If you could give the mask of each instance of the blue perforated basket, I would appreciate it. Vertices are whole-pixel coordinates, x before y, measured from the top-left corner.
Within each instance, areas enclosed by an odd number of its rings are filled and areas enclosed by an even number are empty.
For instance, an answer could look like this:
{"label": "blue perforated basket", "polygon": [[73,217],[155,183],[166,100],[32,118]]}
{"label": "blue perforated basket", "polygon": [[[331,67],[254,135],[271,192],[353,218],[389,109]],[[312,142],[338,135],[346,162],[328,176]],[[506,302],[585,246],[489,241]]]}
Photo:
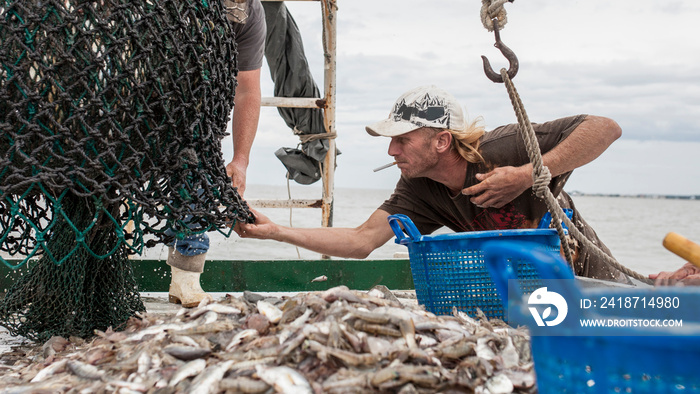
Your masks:
{"label": "blue perforated basket", "polygon": [[[512,324],[527,325],[531,331],[531,346],[539,393],[700,393],[700,375],[697,370],[700,359],[700,290],[696,287],[660,287],[638,288],[630,287],[583,289],[578,286],[570,270],[559,256],[540,253],[511,242],[492,242],[484,246],[486,264],[501,295],[510,293],[507,312]],[[529,297],[524,295],[510,280],[516,276],[508,261],[514,257],[531,263],[540,274],[554,280],[547,281],[548,291],[559,293],[569,300],[568,311],[562,324],[538,328],[530,310]],[[570,301],[578,299],[600,299],[602,294],[608,299],[675,298],[679,300],[679,307],[662,310],[658,308],[623,308],[619,306],[602,308],[581,308]],[[639,325],[603,327],[582,327],[580,320],[605,320],[614,318],[637,319],[649,317],[653,316],[682,320],[682,327],[650,327]]]}
{"label": "blue perforated basket", "polygon": [[[396,236],[396,243],[406,245],[408,249],[413,280],[418,301],[429,311],[438,315],[452,315],[453,307],[472,316],[476,316],[477,308],[482,310],[487,317],[506,320],[502,300],[484,264],[482,247],[484,243],[495,240],[534,243],[536,248],[558,254],[560,241],[555,229],[479,231],[434,235],[421,235],[411,219],[404,215],[389,215],[389,222]],[[539,275],[528,262],[517,262],[517,274],[522,283],[523,288],[533,290],[539,287]]]}

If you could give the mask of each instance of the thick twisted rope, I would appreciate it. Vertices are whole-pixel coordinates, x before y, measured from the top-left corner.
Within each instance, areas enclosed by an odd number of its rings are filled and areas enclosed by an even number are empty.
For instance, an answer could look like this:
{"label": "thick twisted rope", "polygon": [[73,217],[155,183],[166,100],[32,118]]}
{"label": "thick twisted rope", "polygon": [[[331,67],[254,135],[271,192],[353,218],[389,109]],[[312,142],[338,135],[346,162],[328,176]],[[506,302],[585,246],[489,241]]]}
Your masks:
{"label": "thick twisted rope", "polygon": [[304,131],[300,130],[295,126],[293,130],[293,133],[298,136],[302,144],[308,142],[316,140],[328,139],[329,140],[337,138],[337,132],[326,133],[308,134],[304,134]]}
{"label": "thick twisted rope", "polygon": [[508,2],[512,2],[514,0],[482,0],[482,7],[480,12],[480,16],[483,26],[489,31],[494,31],[494,26],[493,19],[497,19],[499,28],[502,29],[507,22],[507,16],[506,11],[503,5]]}
{"label": "thick twisted rope", "polygon": [[601,258],[617,270],[629,276],[649,284],[650,279],[622,265],[611,256],[605,253],[576,228],[564,213],[550,189],[551,174],[547,167],[543,165],[541,154],[534,130],[530,122],[522,102],[512,81],[507,74],[507,70],[503,67],[500,72],[505,84],[519,124],[522,136],[526,145],[528,155],[533,165],[533,189],[537,197],[544,199],[554,219],[554,223],[560,238],[567,262],[573,267],[571,252],[563,230],[562,223],[566,225],[575,239],[584,244],[594,253],[596,257]]}

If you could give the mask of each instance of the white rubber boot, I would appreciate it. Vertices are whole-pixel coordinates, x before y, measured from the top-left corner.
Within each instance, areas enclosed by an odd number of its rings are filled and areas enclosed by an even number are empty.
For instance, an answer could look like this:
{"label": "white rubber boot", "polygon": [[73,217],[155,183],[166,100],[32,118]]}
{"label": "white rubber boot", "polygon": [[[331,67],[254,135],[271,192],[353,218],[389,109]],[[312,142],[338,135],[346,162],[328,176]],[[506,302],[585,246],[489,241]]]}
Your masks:
{"label": "white rubber boot", "polygon": [[[178,268],[171,265],[171,272],[172,276],[169,291],[169,302],[182,304],[183,307],[188,308],[197,307],[204,299],[210,302],[214,299],[202,289],[200,283],[200,272],[187,271]],[[204,254],[195,256],[184,256],[175,251],[174,253],[177,254],[177,259],[199,259],[204,260]]]}

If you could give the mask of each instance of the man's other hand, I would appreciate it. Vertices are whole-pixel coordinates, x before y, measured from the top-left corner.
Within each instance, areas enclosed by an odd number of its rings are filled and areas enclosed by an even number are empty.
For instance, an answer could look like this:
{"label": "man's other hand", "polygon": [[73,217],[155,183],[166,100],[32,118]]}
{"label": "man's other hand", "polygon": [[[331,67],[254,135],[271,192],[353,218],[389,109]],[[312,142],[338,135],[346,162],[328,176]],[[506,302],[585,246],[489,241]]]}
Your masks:
{"label": "man's other hand", "polygon": [[532,179],[531,174],[527,171],[528,166],[516,167],[507,166],[497,168],[485,174],[476,174],[476,178],[481,182],[472,186],[462,190],[462,194],[474,196],[470,200],[472,203],[481,208],[501,208],[512,201],[527,189],[532,186]]}
{"label": "man's other hand", "polygon": [[700,285],[700,269],[688,261],[684,266],[677,270],[672,272],[661,272],[657,274],[650,274],[649,278],[655,281],[655,286],[682,285],[690,285],[695,286]]}
{"label": "man's other hand", "polygon": [[226,172],[228,176],[232,179],[232,186],[238,188],[238,194],[243,197],[246,187],[246,166],[237,163],[233,161],[226,165]]}

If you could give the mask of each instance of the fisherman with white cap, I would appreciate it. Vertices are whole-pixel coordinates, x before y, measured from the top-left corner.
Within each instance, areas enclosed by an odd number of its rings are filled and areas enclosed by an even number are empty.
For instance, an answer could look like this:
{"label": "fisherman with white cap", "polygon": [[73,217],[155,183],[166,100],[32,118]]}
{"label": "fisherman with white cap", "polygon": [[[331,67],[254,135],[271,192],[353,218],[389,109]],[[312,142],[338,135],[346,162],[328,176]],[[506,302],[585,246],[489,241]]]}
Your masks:
{"label": "fisherman with white cap", "polygon": [[[369,135],[391,137],[388,153],[401,171],[401,176],[392,195],[357,228],[294,228],[278,225],[257,211],[255,224],[238,224],[235,229],[242,238],[275,239],[327,255],[351,258],[364,258],[395,236],[386,218],[394,213],[408,215],[422,234],[429,234],[445,226],[456,232],[509,229],[536,228],[547,211],[547,205],[533,193],[532,167],[517,124],[502,126],[487,132],[477,121],[467,122],[460,104],[451,94],[435,86],[421,86],[404,93],[394,104],[388,117],[365,128]],[[542,154],[543,165],[548,167],[552,177],[549,187],[563,208],[571,210],[573,224],[606,253],[611,253],[576,210],[572,200],[562,189],[573,170],[598,158],[621,134],[620,126],[611,119],[589,115],[579,115],[533,125]],[[572,238],[569,243],[572,248],[575,274],[592,278],[626,282],[628,278]]]}

